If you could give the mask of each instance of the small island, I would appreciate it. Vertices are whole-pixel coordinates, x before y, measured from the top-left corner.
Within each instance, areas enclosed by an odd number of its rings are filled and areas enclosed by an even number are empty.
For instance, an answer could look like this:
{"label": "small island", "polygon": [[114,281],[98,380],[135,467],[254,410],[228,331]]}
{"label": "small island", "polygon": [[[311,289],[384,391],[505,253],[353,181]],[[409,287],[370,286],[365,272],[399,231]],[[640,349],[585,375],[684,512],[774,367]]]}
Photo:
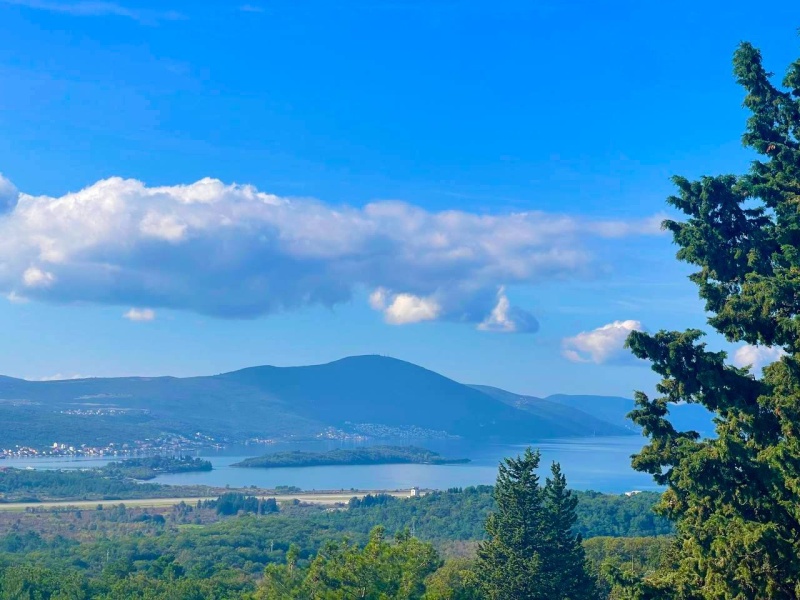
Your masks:
{"label": "small island", "polygon": [[198,458],[178,457],[151,456],[151,457],[134,458],[116,462],[111,462],[99,469],[105,476],[143,480],[151,480],[159,475],[191,472],[212,471],[212,462]]}
{"label": "small island", "polygon": [[259,457],[249,458],[231,465],[237,467],[260,468],[277,468],[327,466],[396,464],[422,464],[441,465],[464,464],[470,462],[469,459],[448,459],[435,452],[422,448],[410,446],[373,446],[348,449],[338,449],[320,453],[315,452],[293,451],[273,453]]}

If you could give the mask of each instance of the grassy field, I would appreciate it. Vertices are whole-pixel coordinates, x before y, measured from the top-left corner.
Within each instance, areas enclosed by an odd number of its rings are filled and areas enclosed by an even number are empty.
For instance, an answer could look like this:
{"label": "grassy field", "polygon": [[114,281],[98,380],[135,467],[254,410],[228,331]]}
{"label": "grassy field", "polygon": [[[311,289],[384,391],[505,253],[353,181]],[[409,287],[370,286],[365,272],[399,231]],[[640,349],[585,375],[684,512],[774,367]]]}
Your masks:
{"label": "grassy field", "polygon": [[[32,508],[41,509],[73,507],[77,509],[95,508],[101,504],[104,508],[122,504],[129,507],[148,508],[170,506],[184,502],[188,504],[195,503],[199,500],[213,500],[217,497],[179,497],[175,498],[164,498],[117,500],[57,501],[49,502],[11,503],[0,503],[0,511],[24,511]],[[286,502],[294,500],[307,503],[332,505],[342,503],[347,503],[352,497],[363,497],[368,494],[386,494],[401,498],[409,497],[411,493],[407,490],[392,491],[382,490],[359,491],[346,491],[301,493],[282,495],[257,496],[274,498],[279,502]]]}

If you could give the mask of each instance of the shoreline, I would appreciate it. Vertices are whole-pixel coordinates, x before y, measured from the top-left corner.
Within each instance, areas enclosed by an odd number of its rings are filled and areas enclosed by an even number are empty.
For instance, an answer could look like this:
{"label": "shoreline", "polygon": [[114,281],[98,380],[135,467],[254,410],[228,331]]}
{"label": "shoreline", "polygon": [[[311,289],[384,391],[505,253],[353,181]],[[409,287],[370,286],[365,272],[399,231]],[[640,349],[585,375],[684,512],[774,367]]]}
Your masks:
{"label": "shoreline", "polygon": [[[199,500],[216,500],[218,496],[205,496],[134,499],[55,501],[33,502],[16,502],[0,503],[0,511],[24,511],[28,509],[49,509],[62,508],[66,509],[73,508],[77,510],[102,506],[106,508],[123,504],[127,507],[150,508],[170,506],[182,503],[195,503]],[[367,495],[385,494],[400,498],[412,497],[412,490],[334,490],[336,491],[302,492],[295,494],[266,494],[259,492],[252,495],[262,499],[273,498],[278,502],[289,502],[295,500],[306,503],[332,505],[341,503],[346,504],[353,497],[363,498]],[[245,490],[228,490],[245,493]]]}

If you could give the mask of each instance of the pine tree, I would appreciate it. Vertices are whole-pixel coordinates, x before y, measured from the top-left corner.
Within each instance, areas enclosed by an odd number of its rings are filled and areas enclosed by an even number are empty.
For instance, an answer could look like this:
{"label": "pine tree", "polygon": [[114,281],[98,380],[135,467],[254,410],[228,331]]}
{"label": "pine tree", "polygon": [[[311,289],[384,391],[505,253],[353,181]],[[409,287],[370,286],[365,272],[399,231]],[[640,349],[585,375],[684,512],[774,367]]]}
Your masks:
{"label": "pine tree", "polygon": [[491,600],[581,600],[595,597],[593,581],[586,575],[583,553],[579,537],[571,533],[576,517],[575,511],[576,501],[566,489],[566,481],[557,464],[553,465],[551,477],[543,488],[536,472],[540,463],[540,453],[528,448],[521,457],[507,459],[501,464],[494,493],[497,509],[487,518],[486,529],[488,540],[479,545],[476,575],[483,592]]}
{"label": "pine tree", "polygon": [[555,594],[551,597],[573,600],[582,600],[596,597],[595,582],[587,573],[585,556],[581,536],[572,532],[577,519],[576,509],[578,500],[567,488],[566,479],[558,463],[553,463],[550,476],[547,480],[544,489],[544,511],[548,535],[546,541],[546,550],[543,557],[544,570],[555,584]]}
{"label": "pine tree", "polygon": [[[642,598],[794,599],[800,597],[800,209],[800,60],[791,64],[781,87],[774,86],[757,49],[744,42],[734,54],[734,73],[746,92],[744,105],[751,113],[742,142],[761,156],[744,176],[725,175],[692,181],[675,177],[678,194],[667,201],[687,216],[684,222],[669,220],[664,223],[679,247],[677,258],[700,268],[689,278],[697,285],[710,317],[707,322],[730,342],[761,345],[785,352],[783,358],[764,369],[760,379],[748,370],[728,365],[726,353],[708,351],[700,331],[633,333],[627,343],[637,357],[649,360],[662,379],[656,399],[637,393],[637,409],[630,415],[649,438],[649,444],[634,458],[633,465],[668,487],[659,510],[677,522],[678,537],[666,569],[640,583],[633,595]],[[669,405],[678,402],[700,403],[716,414],[716,436],[702,440],[695,431],[677,431],[669,419]]]}

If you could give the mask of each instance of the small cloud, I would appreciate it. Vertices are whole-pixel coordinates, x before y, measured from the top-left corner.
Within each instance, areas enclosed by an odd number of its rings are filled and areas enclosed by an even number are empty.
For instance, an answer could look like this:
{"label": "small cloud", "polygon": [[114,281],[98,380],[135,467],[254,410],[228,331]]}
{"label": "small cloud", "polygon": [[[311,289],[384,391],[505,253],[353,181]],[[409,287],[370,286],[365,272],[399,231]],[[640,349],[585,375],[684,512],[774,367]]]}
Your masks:
{"label": "small cloud", "polygon": [[640,321],[633,320],[615,321],[590,331],[580,333],[575,336],[566,338],[562,341],[563,355],[569,360],[574,362],[602,364],[619,360],[624,357],[629,355],[624,347],[624,343],[631,331],[640,331],[644,329]]}
{"label": "small cloud", "polygon": [[490,332],[509,333],[534,333],[538,331],[539,325],[536,319],[533,315],[522,309],[511,306],[510,302],[505,292],[505,287],[501,286],[498,291],[497,296],[497,303],[489,315],[477,327],[478,330]]}
{"label": "small cloud", "polygon": [[55,279],[53,275],[36,267],[29,267],[23,274],[23,281],[26,287],[34,288],[49,287],[53,283]]}
{"label": "small cloud", "polygon": [[131,321],[138,322],[147,322],[155,320],[156,314],[154,310],[147,308],[139,309],[141,308],[132,308],[123,315],[123,317]]}
{"label": "small cloud", "polygon": [[53,375],[41,377],[36,380],[39,381],[63,381],[70,380],[85,379],[86,377],[80,374],[66,375],[59,373]]}
{"label": "small cloud", "polygon": [[11,291],[10,293],[6,294],[6,298],[10,303],[15,304],[26,304],[29,300],[25,297],[16,293],[15,291]]}
{"label": "small cloud", "polygon": [[159,11],[131,9],[115,2],[98,0],[90,0],[70,2],[59,2],[44,0],[0,0],[0,4],[19,6],[34,10],[65,14],[73,16],[94,17],[102,17],[106,16],[128,18],[144,24],[150,24],[165,20],[174,20],[181,19],[182,15],[174,11]]}
{"label": "small cloud", "polygon": [[734,364],[741,368],[749,366],[758,371],[767,365],[780,359],[786,353],[783,349],[779,347],[762,346],[752,345],[744,345],[736,350],[733,360]]}
{"label": "small cloud", "polygon": [[261,13],[265,12],[263,8],[259,6],[250,4],[244,4],[239,7],[239,11],[250,13]]}
{"label": "small cloud", "polygon": [[372,292],[369,297],[369,302],[370,306],[373,310],[380,311],[385,310],[387,302],[387,298],[389,294],[385,288],[378,288]]}
{"label": "small cloud", "polygon": [[434,320],[438,317],[441,311],[440,305],[433,299],[403,293],[395,295],[392,303],[387,306],[384,312],[386,323],[398,325]]}
{"label": "small cloud", "polygon": [[394,294],[383,288],[378,288],[369,295],[370,306],[375,310],[383,312],[385,321],[390,324],[397,325],[407,324],[438,319],[441,313],[441,307],[437,301],[430,297],[422,297],[407,293]]}

